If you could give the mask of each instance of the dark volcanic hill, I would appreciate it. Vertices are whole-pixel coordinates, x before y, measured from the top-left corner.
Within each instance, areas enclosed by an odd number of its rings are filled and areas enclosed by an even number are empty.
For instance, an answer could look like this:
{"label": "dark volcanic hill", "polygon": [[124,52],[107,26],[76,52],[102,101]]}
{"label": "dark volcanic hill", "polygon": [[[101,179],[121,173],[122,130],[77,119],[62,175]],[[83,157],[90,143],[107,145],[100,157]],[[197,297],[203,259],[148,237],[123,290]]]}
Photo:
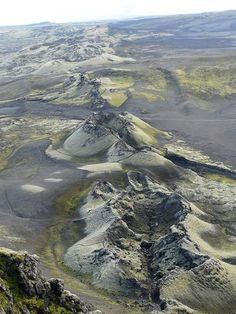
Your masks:
{"label": "dark volcanic hill", "polygon": [[143,31],[170,32],[176,34],[200,34],[203,36],[208,33],[216,32],[232,32],[236,31],[236,22],[235,24],[236,11],[227,11],[223,12],[219,12],[207,13],[195,14],[168,16],[164,16],[148,18],[143,18],[113,23],[111,26],[112,27],[126,31]]}

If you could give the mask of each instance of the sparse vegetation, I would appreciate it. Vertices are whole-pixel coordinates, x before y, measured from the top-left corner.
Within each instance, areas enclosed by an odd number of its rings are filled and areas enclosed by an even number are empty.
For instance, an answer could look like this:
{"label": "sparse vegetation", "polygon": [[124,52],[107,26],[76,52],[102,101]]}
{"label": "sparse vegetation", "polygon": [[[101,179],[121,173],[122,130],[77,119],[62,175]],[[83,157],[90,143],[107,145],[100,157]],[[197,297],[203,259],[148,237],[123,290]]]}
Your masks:
{"label": "sparse vegetation", "polygon": [[14,150],[20,146],[31,142],[46,139],[51,139],[54,146],[58,145],[61,140],[74,126],[78,124],[78,121],[72,120],[70,122],[66,121],[62,121],[57,119],[45,119],[41,118],[37,119],[32,118],[18,119],[10,119],[6,118],[2,123],[2,130],[0,136],[1,143],[0,150],[0,171],[6,169],[8,165],[8,159]]}
{"label": "sparse vegetation", "polygon": [[196,68],[190,71],[187,71],[183,69],[176,70],[176,74],[181,86],[188,91],[199,97],[204,97],[207,99],[216,96],[224,97],[232,95],[236,93],[236,80],[235,69],[233,66],[228,68],[224,67],[202,67]]}
{"label": "sparse vegetation", "polygon": [[219,182],[225,184],[236,185],[236,179],[235,179],[221,175],[213,174],[207,174],[206,177],[211,180]]}
{"label": "sparse vegetation", "polygon": [[135,98],[139,98],[144,99],[149,102],[154,102],[158,100],[164,101],[166,98],[166,94],[168,86],[168,82],[165,76],[160,70],[156,70],[148,69],[144,72],[138,72],[136,76],[137,76],[137,82],[134,87],[131,91],[132,96]]}
{"label": "sparse vegetation", "polygon": [[[157,70],[147,69],[145,72],[141,71],[129,71],[125,72],[120,71],[115,71],[111,72],[107,77],[101,77],[101,81],[100,92],[103,98],[107,100],[110,105],[117,107],[122,106],[129,97],[129,96],[135,99],[143,99],[149,102],[154,102],[158,100],[165,100],[165,95],[168,85],[168,83],[164,75],[161,71]],[[120,72],[122,73],[122,77],[120,73]]]}
{"label": "sparse vegetation", "polygon": [[119,107],[125,103],[125,102],[128,98],[127,93],[127,89],[132,86],[133,86],[134,83],[132,77],[128,76],[125,75],[124,77],[116,75],[116,74],[117,73],[113,72],[114,75],[110,77],[101,77],[101,83],[100,90],[99,88],[102,98],[103,98],[108,101],[109,104],[116,107]]}
{"label": "sparse vegetation", "polygon": [[128,97],[124,92],[113,90],[109,90],[111,91],[105,90],[107,91],[102,92],[102,97],[106,100],[107,100],[109,104],[115,107],[119,107],[123,105],[126,100],[128,99]]}

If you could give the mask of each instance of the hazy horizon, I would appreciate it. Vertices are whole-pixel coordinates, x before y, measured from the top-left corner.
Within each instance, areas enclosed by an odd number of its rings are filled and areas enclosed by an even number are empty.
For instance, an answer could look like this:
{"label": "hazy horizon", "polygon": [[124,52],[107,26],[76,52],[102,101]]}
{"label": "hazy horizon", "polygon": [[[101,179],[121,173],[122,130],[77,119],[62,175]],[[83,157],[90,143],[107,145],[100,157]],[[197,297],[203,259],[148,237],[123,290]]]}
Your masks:
{"label": "hazy horizon", "polygon": [[163,1],[149,0],[144,1],[140,0],[113,0],[112,2],[107,0],[89,0],[85,1],[75,0],[62,0],[59,2],[55,0],[42,0],[39,2],[35,2],[28,0],[16,1],[18,0],[9,0],[3,4],[2,3],[0,14],[0,26],[15,25],[20,25],[44,22],[45,21],[58,23],[75,22],[84,22],[101,20],[122,19],[150,16],[167,15],[188,14],[234,10],[236,10],[236,3],[231,0],[226,0],[222,3],[216,3],[212,1],[206,2],[202,0],[196,1],[179,0],[177,3],[170,0]]}

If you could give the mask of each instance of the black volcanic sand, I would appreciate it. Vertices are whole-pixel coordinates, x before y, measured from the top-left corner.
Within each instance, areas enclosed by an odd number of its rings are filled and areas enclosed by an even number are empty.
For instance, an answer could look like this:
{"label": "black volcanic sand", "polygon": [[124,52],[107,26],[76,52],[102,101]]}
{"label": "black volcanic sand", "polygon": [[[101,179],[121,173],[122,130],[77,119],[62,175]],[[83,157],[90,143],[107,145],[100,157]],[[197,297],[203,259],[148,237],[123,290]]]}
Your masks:
{"label": "black volcanic sand", "polygon": [[[236,115],[235,105],[228,105],[229,109],[222,112],[221,108],[223,104],[219,101],[214,103],[215,111],[207,111],[192,107],[188,109],[184,109],[182,104],[176,104],[176,100],[173,96],[173,102],[157,103],[145,103],[145,107],[140,101],[135,104],[133,100],[130,100],[120,108],[116,109],[111,108],[107,108],[106,111],[127,111],[139,117],[153,126],[159,129],[171,132],[178,139],[184,140],[188,145],[205,153],[211,157],[214,161],[221,161],[235,169],[236,167],[236,147],[235,143],[236,125]],[[76,119],[80,120],[85,118],[90,115],[93,110],[89,108],[63,105],[53,105],[45,103],[30,102],[18,104],[12,103],[11,105],[1,106],[1,110],[4,110],[4,115],[21,116],[53,116],[68,119]],[[146,113],[141,113],[144,106]],[[13,109],[15,112],[12,114]]]}

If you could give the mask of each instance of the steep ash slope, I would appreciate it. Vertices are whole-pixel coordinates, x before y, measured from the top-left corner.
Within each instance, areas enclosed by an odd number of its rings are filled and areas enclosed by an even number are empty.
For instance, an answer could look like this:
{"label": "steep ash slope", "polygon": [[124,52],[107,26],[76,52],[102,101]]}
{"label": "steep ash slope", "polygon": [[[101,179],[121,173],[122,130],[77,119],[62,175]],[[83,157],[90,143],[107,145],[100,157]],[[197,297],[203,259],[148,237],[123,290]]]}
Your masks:
{"label": "steep ash slope", "polygon": [[138,118],[126,112],[118,114],[105,114],[101,112],[89,117],[64,143],[64,148],[66,152],[73,156],[82,157],[100,157],[100,160],[110,162],[111,164],[119,162],[122,167],[135,167],[139,168],[145,167],[149,169],[158,169],[158,174],[168,177],[173,177],[182,175],[180,169],[171,162],[162,156],[161,152],[151,144],[158,147],[157,138],[170,138],[170,134],[157,130]]}
{"label": "steep ash slope", "polygon": [[79,129],[70,136],[64,143],[64,148],[70,153],[79,157],[84,157],[93,156],[100,153],[103,153],[115,143],[121,140],[136,147],[141,145],[156,144],[156,136],[158,135],[169,138],[169,134],[164,132],[158,131],[140,119],[126,112],[118,114],[110,113],[112,114],[107,114],[100,112],[92,115],[81,125]]}

